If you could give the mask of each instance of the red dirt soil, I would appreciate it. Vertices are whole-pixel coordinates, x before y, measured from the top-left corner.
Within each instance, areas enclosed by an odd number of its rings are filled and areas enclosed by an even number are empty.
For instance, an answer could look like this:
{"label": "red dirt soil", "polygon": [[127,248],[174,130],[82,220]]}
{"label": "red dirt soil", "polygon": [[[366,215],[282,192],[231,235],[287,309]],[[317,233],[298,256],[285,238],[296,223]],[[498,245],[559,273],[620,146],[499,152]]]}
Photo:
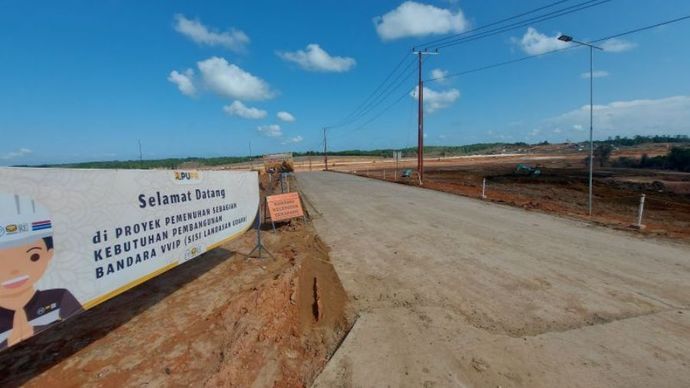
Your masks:
{"label": "red dirt soil", "polygon": [[278,233],[264,232],[265,243],[277,259],[248,259],[237,252],[249,252],[253,246],[256,232],[250,231],[238,240],[196,258],[68,321],[58,327],[46,331],[0,354],[0,386],[90,386],[113,387],[140,385],[167,386],[308,386],[323,367],[350,326],[351,316],[347,307],[347,297],[338,277],[329,261],[327,249],[315,234],[311,226],[296,221],[279,229]]}
{"label": "red dirt soil", "polygon": [[[592,217],[588,217],[588,172],[582,160],[582,154],[559,155],[527,155],[521,156],[468,158],[426,162],[424,187],[440,191],[480,198],[483,178],[487,179],[486,200],[503,203],[524,208],[585,220],[619,229],[633,230],[632,225],[636,223],[641,194],[645,194],[645,207],[642,224],[646,227],[639,233],[690,241],[690,174],[668,171],[594,167],[593,212]],[[534,177],[515,174],[515,167],[518,162],[541,168],[541,176]],[[382,168],[376,166],[375,169],[357,170],[358,175],[381,179],[385,176]],[[411,179],[398,179],[399,184],[418,185],[415,176]],[[387,167],[385,179],[389,181],[394,181],[395,171]]]}

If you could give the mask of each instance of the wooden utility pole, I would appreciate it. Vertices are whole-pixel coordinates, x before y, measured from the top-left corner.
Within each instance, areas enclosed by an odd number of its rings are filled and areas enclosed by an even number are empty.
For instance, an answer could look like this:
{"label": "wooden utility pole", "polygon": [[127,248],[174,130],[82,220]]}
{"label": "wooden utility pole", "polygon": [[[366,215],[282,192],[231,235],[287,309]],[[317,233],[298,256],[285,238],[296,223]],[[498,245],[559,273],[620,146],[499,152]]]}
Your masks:
{"label": "wooden utility pole", "polygon": [[323,129],[324,143],[324,160],[325,170],[328,171],[328,163],[327,144],[327,127],[324,127]]}
{"label": "wooden utility pole", "polygon": [[439,51],[432,52],[426,51],[415,51],[413,48],[413,54],[418,55],[418,133],[418,165],[417,167],[420,185],[423,185],[424,165],[423,153],[424,133],[423,103],[423,86],[422,71],[423,55],[437,55]]}
{"label": "wooden utility pole", "polygon": [[253,170],[253,162],[252,153],[251,140],[249,143],[249,153],[250,169]]}

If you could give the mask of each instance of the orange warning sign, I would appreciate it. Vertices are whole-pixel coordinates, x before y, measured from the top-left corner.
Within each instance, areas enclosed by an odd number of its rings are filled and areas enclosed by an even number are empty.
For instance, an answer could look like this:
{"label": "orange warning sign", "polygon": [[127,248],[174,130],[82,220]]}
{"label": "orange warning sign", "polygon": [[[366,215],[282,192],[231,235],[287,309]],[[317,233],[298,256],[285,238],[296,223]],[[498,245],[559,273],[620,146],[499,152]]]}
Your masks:
{"label": "orange warning sign", "polygon": [[272,222],[288,220],[292,218],[300,217],[304,216],[304,214],[299,195],[297,192],[291,192],[289,193],[274,195],[266,197],[269,212]]}

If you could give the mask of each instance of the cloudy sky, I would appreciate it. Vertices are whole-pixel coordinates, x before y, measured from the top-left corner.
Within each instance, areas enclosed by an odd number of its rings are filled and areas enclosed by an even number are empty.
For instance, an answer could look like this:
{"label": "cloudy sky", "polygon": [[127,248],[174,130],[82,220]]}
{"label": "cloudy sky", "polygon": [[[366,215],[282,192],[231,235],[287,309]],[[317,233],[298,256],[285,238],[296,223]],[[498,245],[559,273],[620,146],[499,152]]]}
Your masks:
{"label": "cloudy sky", "polygon": [[[0,0],[0,165],[138,158],[138,139],[142,142],[145,158],[235,155],[248,155],[250,141],[254,153],[315,149],[321,146],[322,127],[342,122],[408,54],[413,46],[471,29],[554,2],[550,0],[424,1],[306,1],[198,2],[82,1],[48,2]],[[585,140],[588,126],[588,51],[581,49],[569,50],[512,65],[453,77],[455,73],[564,47],[555,37],[564,32],[583,40],[592,40],[690,13],[688,0],[614,0],[602,5],[465,44],[443,48],[438,55],[427,57],[424,68],[425,86],[427,144],[461,144],[488,142]],[[601,43],[605,51],[595,53],[595,138],[641,134],[690,134],[690,39],[690,20]],[[332,129],[329,144],[333,149],[404,147],[415,143],[417,89],[414,85],[413,67],[401,79],[401,88],[357,121]],[[584,2],[569,0],[562,7]]]}

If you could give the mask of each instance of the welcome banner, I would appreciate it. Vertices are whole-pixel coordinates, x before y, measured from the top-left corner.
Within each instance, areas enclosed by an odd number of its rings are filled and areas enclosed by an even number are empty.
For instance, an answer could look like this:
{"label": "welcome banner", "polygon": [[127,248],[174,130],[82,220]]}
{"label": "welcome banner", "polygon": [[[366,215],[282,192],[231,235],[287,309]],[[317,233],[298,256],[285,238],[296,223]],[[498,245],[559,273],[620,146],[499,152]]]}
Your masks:
{"label": "welcome banner", "polygon": [[0,351],[52,325],[117,295],[149,279],[240,235],[251,227],[259,205],[258,176],[253,172],[130,170],[97,170],[0,168]]}

